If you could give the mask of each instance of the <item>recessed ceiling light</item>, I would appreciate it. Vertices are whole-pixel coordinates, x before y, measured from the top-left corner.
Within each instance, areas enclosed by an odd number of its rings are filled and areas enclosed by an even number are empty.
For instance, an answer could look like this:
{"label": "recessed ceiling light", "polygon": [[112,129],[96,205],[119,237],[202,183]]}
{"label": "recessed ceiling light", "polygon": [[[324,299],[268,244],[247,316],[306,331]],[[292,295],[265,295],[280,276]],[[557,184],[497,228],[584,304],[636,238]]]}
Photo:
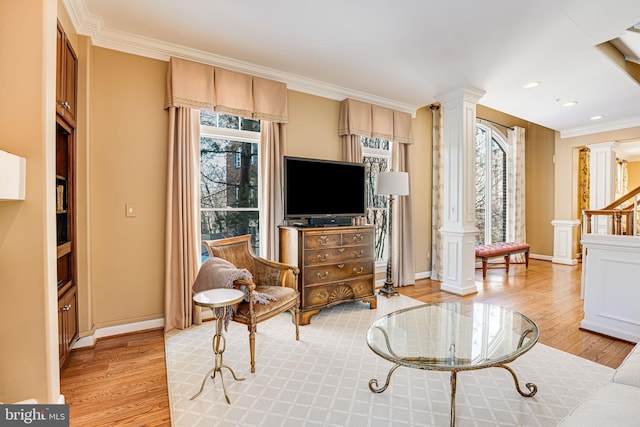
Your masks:
{"label": "recessed ceiling light", "polygon": [[526,89],[533,88],[539,86],[541,83],[538,81],[532,81],[523,85],[522,87]]}
{"label": "recessed ceiling light", "polygon": [[562,103],[562,106],[567,107],[575,106],[578,102],[576,101],[567,101]]}
{"label": "recessed ceiling light", "polygon": [[595,120],[599,120],[603,118],[604,117],[600,115],[596,115],[596,116],[591,117],[590,120],[595,121]]}

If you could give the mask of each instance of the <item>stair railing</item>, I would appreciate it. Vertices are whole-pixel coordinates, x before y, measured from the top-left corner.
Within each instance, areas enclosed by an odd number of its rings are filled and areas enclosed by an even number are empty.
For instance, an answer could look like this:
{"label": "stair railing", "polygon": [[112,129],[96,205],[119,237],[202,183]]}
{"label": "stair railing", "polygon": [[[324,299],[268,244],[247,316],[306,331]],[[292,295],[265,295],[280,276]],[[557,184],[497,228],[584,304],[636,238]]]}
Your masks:
{"label": "stair railing", "polygon": [[638,205],[640,198],[640,186],[601,209],[595,210],[583,210],[583,232],[586,234],[592,234],[592,218],[596,216],[602,216],[610,218],[610,234],[617,235],[638,235]]}

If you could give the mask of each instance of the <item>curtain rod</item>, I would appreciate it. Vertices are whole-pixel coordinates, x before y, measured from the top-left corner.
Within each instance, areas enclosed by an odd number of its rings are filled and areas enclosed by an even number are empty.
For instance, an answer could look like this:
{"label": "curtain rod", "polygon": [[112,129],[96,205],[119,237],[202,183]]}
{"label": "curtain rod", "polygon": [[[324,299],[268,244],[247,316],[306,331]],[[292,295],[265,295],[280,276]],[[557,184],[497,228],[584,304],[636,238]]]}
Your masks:
{"label": "curtain rod", "polygon": [[495,122],[490,120],[478,117],[477,118],[477,119],[485,121],[493,124],[496,125],[512,130],[514,130],[514,127],[512,127]]}

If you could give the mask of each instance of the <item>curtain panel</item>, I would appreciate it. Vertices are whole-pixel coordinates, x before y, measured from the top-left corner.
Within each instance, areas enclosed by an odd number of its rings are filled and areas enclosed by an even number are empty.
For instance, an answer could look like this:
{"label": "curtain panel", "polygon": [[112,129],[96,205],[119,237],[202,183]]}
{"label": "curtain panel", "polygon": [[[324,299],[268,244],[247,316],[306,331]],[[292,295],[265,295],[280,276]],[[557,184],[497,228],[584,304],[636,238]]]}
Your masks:
{"label": "curtain panel", "polygon": [[[517,126],[507,130],[507,134],[510,154],[507,166],[507,241],[522,242],[526,242],[526,230],[525,179],[525,129]],[[511,261],[518,263],[525,263],[525,254],[517,254],[511,256]]]}
{"label": "curtain panel", "polygon": [[443,149],[443,118],[442,109],[439,105],[433,104],[430,107],[432,114],[432,221],[431,270],[430,279],[438,281],[442,281],[443,275],[443,244],[440,229],[443,224],[444,198],[443,184],[444,180],[443,171],[444,160]]}
{"label": "curtain panel", "polygon": [[165,332],[175,328],[182,329],[201,322],[200,310],[196,310],[191,297],[192,293],[191,288],[198,271],[199,217],[198,174],[199,162],[198,154],[199,140],[199,110],[181,107],[169,107],[169,118],[168,168],[167,181],[165,255]]}
{"label": "curtain panel", "polygon": [[165,108],[178,107],[205,109],[256,119],[263,119],[278,123],[288,123],[287,84],[244,74],[208,65],[171,57],[169,62],[166,87]]}

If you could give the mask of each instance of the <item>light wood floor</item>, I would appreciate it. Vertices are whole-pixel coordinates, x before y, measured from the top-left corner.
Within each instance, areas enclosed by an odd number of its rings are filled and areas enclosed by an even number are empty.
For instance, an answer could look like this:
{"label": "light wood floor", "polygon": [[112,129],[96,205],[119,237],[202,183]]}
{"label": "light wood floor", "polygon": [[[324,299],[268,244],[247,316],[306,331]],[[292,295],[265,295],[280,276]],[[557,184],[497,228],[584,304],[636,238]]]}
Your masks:
{"label": "light wood floor", "polygon": [[[99,340],[94,348],[74,350],[61,372],[61,391],[70,407],[70,426],[170,426],[170,421],[163,334],[162,330],[156,330]],[[512,265],[508,277],[502,268],[490,269],[486,280],[482,280],[481,271],[477,271],[476,278],[479,289],[477,294],[461,297],[440,291],[439,283],[424,279],[412,286],[400,288],[400,293],[425,302],[452,301],[471,301],[488,302],[508,307],[531,317],[539,325],[541,343],[613,368],[617,368],[634,344],[578,329],[583,316],[582,301],[579,297],[580,289],[580,266],[566,266],[532,259],[528,271],[521,265]]]}

